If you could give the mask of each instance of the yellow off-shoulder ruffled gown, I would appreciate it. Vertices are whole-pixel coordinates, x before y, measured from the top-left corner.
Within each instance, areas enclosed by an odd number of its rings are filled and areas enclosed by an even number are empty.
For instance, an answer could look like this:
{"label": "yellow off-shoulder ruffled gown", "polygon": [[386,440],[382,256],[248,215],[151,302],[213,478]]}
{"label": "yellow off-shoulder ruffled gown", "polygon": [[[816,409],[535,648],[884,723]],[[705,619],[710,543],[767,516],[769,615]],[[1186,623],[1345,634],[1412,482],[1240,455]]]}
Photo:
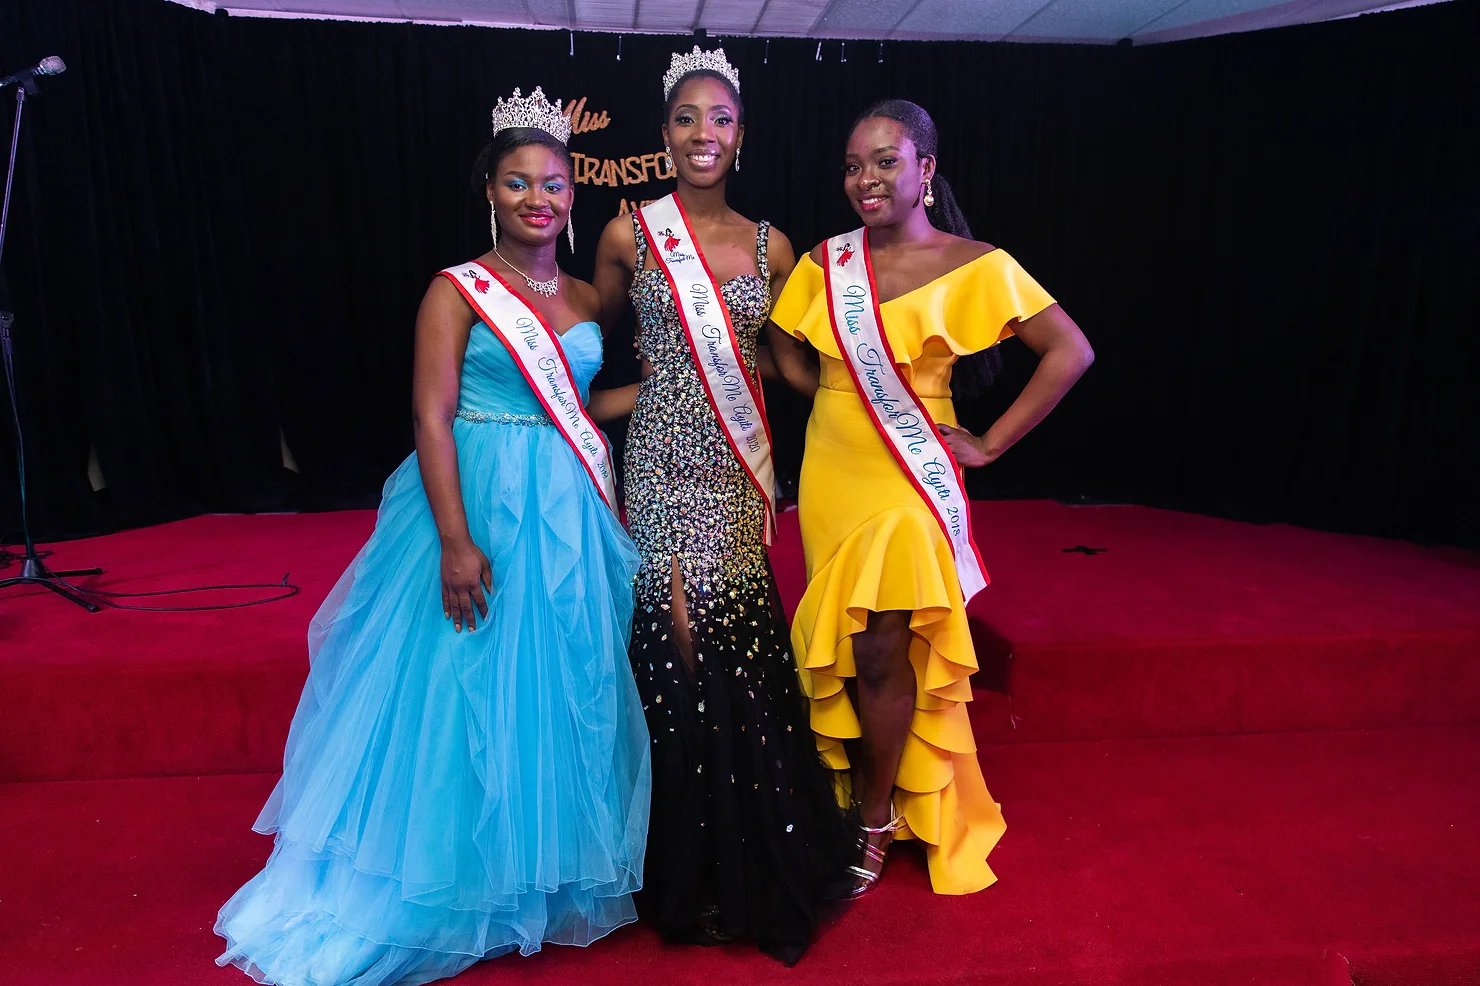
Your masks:
{"label": "yellow off-shoulder ruffled gown", "polygon": [[[996,882],[986,859],[1005,830],[1002,812],[984,784],[965,703],[971,699],[970,675],[978,669],[950,543],[879,437],[844,366],[829,322],[822,270],[808,255],[799,261],[771,315],[778,326],[813,345],[822,357],[820,385],[809,422],[799,488],[799,512],[809,582],[791,628],[802,688],[811,701],[811,724],[824,759],[838,774],[840,799],[851,790],[843,741],[860,736],[859,722],[842,680],[855,675],[850,635],[865,629],[868,611],[912,610],[910,658],[917,681],[915,711],[896,780],[894,803],[906,822],[898,837],[919,839],[925,846],[933,889],[942,894],[970,894]],[[986,349],[1012,334],[1012,320],[1033,316],[1055,302],[1004,250],[997,249],[881,306],[883,327],[901,371],[937,422],[957,423],[950,395],[951,368],[958,356]]]}

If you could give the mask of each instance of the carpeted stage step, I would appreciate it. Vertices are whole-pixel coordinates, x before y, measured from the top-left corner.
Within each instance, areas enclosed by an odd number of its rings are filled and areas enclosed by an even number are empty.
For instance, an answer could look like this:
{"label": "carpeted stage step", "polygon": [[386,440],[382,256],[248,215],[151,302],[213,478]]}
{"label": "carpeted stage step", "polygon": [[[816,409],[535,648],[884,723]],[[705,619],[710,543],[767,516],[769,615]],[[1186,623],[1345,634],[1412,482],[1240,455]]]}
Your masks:
{"label": "carpeted stage step", "polygon": [[[1010,684],[1012,697],[979,688],[973,714],[984,771],[1010,826],[992,861],[1002,883],[971,898],[933,897],[916,849],[896,851],[885,887],[838,918],[800,968],[788,973],[746,948],[670,948],[638,925],[589,950],[550,948],[538,957],[480,965],[458,983],[821,983],[1166,984],[1298,986],[1475,986],[1480,965],[1480,724],[1480,695],[1480,559],[1469,553],[1129,508],[1026,503],[976,503],[978,533],[996,583],[971,606],[988,686]],[[192,614],[82,613],[50,595],[9,593],[0,599],[0,781],[0,831],[0,945],[9,981],[42,984],[240,984],[240,972],[215,969],[214,910],[265,858],[269,842],[248,829],[270,787],[304,672],[306,623],[374,524],[370,512],[297,516],[209,517],[57,547],[56,566],[104,565],[100,587],[124,591],[279,579],[287,569],[304,593],[265,607]],[[796,514],[786,514],[774,560],[789,605],[802,591]]]}
{"label": "carpeted stage step", "polygon": [[[1008,729],[1007,716],[977,716],[978,740],[1061,740],[1435,724],[1480,720],[1480,553],[1280,526],[1257,526],[1168,511],[1122,506],[1070,507],[1047,501],[974,504],[974,518],[994,581],[970,606],[984,672],[993,673],[1010,653],[1009,683],[1017,729]],[[1077,547],[1109,549],[1092,555],[1070,550]]]}
{"label": "carpeted stage step", "polygon": [[[1137,986],[1461,986],[1480,968],[1480,858],[1473,846],[1480,815],[1480,725],[1381,730],[983,746],[981,763],[1008,818],[1008,833],[991,859],[1001,882],[977,896],[931,896],[919,851],[903,844],[892,856],[885,884],[830,925],[802,964],[789,972],[745,946],[711,949],[666,947],[642,924],[584,950],[552,946],[531,959],[503,959],[477,967],[456,981],[461,986],[487,984],[766,983],[989,983],[999,986],[1130,984]],[[220,944],[209,931],[216,908],[264,861],[270,841],[247,830],[275,778],[270,775],[223,776],[0,785],[0,949],[9,982],[58,986],[242,986],[242,973],[212,966]]]}
{"label": "carpeted stage step", "polygon": [[[974,503],[977,536],[995,582],[970,607],[983,665],[972,716],[979,742],[1043,741],[1437,724],[1480,720],[1480,555],[1278,526],[1260,527],[1137,507],[1070,507],[1043,501]],[[306,668],[305,634],[309,618],[373,526],[373,512],[312,515],[212,516],[56,546],[55,567],[104,566],[101,588],[124,591],[279,579],[288,571],[304,592],[285,603],[212,613],[158,614],[110,611],[91,617],[45,592],[0,596],[0,691],[8,700],[0,725],[0,782],[275,771]],[[796,512],[784,514],[774,560],[783,596],[793,606],[804,585]]]}

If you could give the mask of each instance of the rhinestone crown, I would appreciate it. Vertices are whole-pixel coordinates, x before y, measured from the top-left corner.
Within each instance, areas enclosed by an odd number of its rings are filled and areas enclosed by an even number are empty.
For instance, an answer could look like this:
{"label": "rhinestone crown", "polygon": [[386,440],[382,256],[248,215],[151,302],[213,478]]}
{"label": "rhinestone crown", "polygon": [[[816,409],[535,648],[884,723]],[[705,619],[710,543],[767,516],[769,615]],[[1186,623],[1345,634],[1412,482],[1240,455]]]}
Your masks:
{"label": "rhinestone crown", "polygon": [[665,101],[669,96],[673,88],[683,76],[695,71],[706,70],[716,72],[728,81],[738,94],[740,89],[739,72],[727,59],[722,47],[708,52],[702,51],[696,44],[690,54],[684,55],[677,53],[672,53],[670,66],[663,78],[663,88]]}
{"label": "rhinestone crown", "polygon": [[493,135],[508,128],[534,128],[547,132],[562,143],[567,143],[571,132],[571,122],[562,113],[560,99],[552,104],[538,85],[528,97],[522,97],[520,88],[514,88],[512,97],[507,100],[499,98],[492,112],[492,129]]}

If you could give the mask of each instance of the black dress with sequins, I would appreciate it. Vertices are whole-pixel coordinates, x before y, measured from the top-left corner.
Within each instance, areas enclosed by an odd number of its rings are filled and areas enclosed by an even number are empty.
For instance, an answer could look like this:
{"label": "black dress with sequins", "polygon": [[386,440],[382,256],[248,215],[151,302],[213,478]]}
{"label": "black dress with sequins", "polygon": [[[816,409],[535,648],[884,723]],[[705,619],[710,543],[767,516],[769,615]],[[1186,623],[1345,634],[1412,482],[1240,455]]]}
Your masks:
{"label": "black dress with sequins", "polygon": [[[640,912],[672,939],[702,939],[701,925],[729,937],[748,938],[789,965],[801,958],[816,928],[818,907],[851,861],[856,842],[835,801],[830,777],[819,760],[764,542],[765,506],[722,433],[704,392],[664,273],[646,268],[646,239],[634,220],[638,258],[630,295],[637,315],[639,348],[654,370],[641,384],[628,431],[625,462],[629,527],[641,556],[630,657],[652,739],[653,801]],[[754,372],[757,335],[769,316],[768,223],[760,223],[757,236],[757,275],[740,275],[720,286],[747,368]],[[695,663],[690,671],[672,638],[672,560],[681,570]]]}

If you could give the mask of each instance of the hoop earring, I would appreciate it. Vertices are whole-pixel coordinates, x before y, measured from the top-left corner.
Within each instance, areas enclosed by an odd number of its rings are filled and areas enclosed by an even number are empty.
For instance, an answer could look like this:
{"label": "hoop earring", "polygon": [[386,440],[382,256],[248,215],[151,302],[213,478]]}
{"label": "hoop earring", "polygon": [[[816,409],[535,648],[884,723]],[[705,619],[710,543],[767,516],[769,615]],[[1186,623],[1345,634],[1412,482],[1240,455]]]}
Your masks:
{"label": "hoop earring", "polygon": [[572,254],[575,250],[573,222],[568,213],[567,224],[567,238]]}
{"label": "hoop earring", "polygon": [[734,170],[738,173],[740,169],[740,147],[737,146],[734,164]]}
{"label": "hoop earring", "polygon": [[925,207],[933,207],[936,201],[933,192],[930,179],[926,179],[923,200]]}
{"label": "hoop earring", "polygon": [[490,226],[494,248],[497,249],[498,237],[498,231],[496,213],[496,208],[492,202],[490,202]]}

